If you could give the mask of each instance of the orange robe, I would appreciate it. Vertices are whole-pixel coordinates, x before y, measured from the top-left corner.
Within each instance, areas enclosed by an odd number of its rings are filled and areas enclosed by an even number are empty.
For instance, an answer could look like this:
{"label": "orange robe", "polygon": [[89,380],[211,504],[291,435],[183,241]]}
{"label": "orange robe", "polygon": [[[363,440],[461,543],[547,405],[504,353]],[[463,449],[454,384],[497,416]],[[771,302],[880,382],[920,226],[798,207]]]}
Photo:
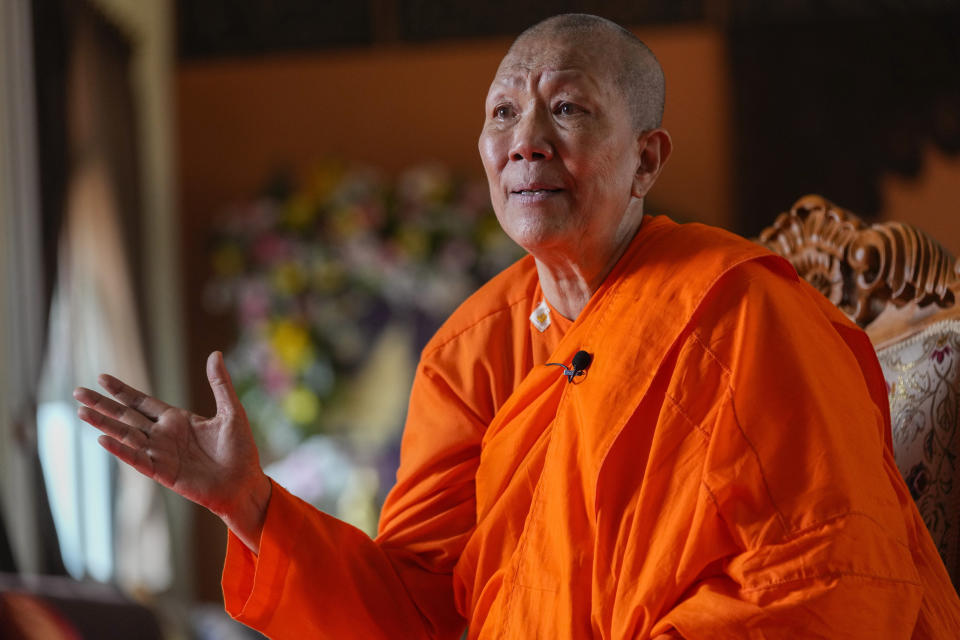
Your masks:
{"label": "orange robe", "polygon": [[[274,487],[257,557],[230,535],[223,579],[226,608],[232,616],[274,638],[457,638],[467,624],[470,638],[645,638],[663,633],[686,638],[960,638],[960,602],[893,461],[885,384],[869,340],[787,265],[761,248],[718,230],[647,217],[629,249],[574,323],[553,312],[550,326],[541,333],[528,318],[543,298],[530,257],[506,270],[461,306],[424,349],[412,392],[396,486],[387,499],[375,541]],[[581,348],[594,355],[588,373],[571,383],[550,362],[568,362]]]}

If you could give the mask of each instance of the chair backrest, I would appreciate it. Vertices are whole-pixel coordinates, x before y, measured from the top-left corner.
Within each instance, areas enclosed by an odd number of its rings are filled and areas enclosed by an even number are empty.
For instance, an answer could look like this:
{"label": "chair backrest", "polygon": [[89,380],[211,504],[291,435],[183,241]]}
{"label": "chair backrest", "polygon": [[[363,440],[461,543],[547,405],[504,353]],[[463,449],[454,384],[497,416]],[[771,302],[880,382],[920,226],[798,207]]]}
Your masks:
{"label": "chair backrest", "polygon": [[875,347],[888,385],[895,458],[956,587],[960,582],[960,302],[960,264],[931,237],[911,225],[894,222],[869,224],[820,196],[804,196],[760,234],[759,241],[792,262],[797,271],[867,333]]}

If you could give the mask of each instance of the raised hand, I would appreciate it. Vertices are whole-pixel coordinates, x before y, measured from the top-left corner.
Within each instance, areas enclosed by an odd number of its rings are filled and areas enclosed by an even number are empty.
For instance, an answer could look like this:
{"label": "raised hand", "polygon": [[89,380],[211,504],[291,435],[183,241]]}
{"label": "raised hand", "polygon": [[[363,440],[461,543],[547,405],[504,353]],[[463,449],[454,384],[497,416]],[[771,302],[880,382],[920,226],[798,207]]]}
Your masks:
{"label": "raised hand", "polygon": [[207,418],[167,404],[143,393],[108,375],[101,375],[97,382],[117,400],[111,399],[89,389],[78,387],[73,395],[83,406],[78,408],[79,417],[104,433],[97,441],[110,453],[143,474],[218,515],[249,548],[256,553],[271,491],[271,483],[263,471],[245,412],[237,397],[220,353],[214,351],[207,360],[207,376],[216,401],[217,411],[215,416]]}

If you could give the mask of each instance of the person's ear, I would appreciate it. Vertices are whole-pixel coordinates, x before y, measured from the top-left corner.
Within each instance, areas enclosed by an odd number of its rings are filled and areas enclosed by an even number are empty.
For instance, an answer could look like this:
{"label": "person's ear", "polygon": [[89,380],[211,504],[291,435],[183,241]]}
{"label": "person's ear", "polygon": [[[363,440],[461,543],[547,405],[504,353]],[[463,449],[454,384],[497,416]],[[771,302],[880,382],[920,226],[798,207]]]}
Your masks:
{"label": "person's ear", "polygon": [[659,127],[642,132],[638,138],[639,152],[639,162],[634,177],[632,188],[632,196],[642,199],[653,186],[672,151],[672,140],[669,134],[665,129]]}

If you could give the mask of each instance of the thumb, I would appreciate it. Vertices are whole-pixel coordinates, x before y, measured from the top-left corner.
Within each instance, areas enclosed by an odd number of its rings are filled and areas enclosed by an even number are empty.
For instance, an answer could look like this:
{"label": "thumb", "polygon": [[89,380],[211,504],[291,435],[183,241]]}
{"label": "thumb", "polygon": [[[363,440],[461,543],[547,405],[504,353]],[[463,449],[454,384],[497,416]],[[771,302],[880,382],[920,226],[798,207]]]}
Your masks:
{"label": "thumb", "polygon": [[206,371],[209,383],[215,398],[218,414],[233,414],[240,408],[240,403],[220,351],[214,351],[209,355],[206,365]]}

